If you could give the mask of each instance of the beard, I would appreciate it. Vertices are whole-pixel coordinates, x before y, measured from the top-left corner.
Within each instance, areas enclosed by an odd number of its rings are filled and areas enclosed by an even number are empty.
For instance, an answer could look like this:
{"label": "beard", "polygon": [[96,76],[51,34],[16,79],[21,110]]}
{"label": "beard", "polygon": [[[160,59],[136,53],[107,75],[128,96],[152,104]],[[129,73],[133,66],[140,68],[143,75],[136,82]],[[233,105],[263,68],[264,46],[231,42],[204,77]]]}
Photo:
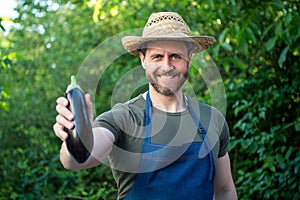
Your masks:
{"label": "beard", "polygon": [[[176,94],[185,82],[188,76],[188,72],[187,72],[183,74],[180,73],[175,70],[170,71],[170,72],[158,75],[156,72],[153,77],[152,75],[147,74],[146,77],[149,82],[158,93],[165,96],[172,96]],[[170,85],[168,86],[164,86],[158,83],[157,77],[161,76],[165,76],[163,75],[178,77],[178,80]]]}

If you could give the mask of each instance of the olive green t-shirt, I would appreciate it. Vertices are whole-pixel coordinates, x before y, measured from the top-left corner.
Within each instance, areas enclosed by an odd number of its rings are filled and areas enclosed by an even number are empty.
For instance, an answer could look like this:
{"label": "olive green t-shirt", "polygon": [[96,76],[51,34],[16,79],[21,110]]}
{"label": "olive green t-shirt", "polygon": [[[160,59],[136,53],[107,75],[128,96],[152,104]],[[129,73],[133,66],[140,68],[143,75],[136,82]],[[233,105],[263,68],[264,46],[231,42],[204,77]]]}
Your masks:
{"label": "olive green t-shirt", "polygon": [[[94,122],[93,127],[104,127],[111,131],[115,137],[115,142],[112,150],[108,158],[109,164],[112,170],[118,189],[118,199],[124,198],[132,186],[139,168],[139,163],[144,136],[144,121],[146,102],[142,95],[137,96],[139,97],[134,98],[123,104],[117,104],[110,110],[98,116]],[[170,113],[162,111],[153,107],[151,118],[151,142],[154,143],[175,146],[190,143],[194,141],[202,141],[202,137],[188,109],[177,113]],[[225,119],[221,113],[213,107],[188,98],[188,102],[192,107],[200,122],[207,132],[207,136],[214,158],[214,163],[220,157],[224,156],[227,152],[227,148],[229,141],[229,130]]]}

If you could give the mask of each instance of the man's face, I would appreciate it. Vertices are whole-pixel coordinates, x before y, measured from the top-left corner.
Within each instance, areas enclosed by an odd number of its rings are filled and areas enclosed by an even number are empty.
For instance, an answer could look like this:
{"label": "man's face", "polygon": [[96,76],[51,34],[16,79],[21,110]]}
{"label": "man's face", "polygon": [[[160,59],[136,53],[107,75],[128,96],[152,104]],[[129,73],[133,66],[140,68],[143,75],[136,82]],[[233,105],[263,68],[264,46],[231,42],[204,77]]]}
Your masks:
{"label": "man's face", "polygon": [[159,41],[155,42],[151,42],[147,43],[147,48],[145,56],[141,53],[139,55],[146,74],[146,77],[149,82],[157,92],[163,95],[169,96],[173,95],[180,90],[183,84],[188,76],[188,70],[190,62],[191,56],[188,52],[187,46],[184,42],[174,41]]}

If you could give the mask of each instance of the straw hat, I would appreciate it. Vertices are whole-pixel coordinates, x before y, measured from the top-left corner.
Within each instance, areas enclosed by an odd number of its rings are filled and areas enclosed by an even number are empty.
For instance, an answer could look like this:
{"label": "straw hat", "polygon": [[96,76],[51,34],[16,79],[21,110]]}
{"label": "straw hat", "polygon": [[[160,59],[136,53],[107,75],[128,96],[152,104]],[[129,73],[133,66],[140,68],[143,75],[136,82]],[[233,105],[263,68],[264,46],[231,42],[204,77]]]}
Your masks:
{"label": "straw hat", "polygon": [[213,43],[214,38],[209,36],[191,36],[191,32],[189,27],[179,14],[172,12],[160,12],[158,13],[153,13],[149,18],[143,30],[142,37],[134,36],[126,36],[122,38],[122,43],[125,49],[133,55],[137,56],[142,43],[152,41],[164,40],[168,40],[185,41],[190,42],[194,45],[192,50],[194,53],[202,51],[210,47]]}

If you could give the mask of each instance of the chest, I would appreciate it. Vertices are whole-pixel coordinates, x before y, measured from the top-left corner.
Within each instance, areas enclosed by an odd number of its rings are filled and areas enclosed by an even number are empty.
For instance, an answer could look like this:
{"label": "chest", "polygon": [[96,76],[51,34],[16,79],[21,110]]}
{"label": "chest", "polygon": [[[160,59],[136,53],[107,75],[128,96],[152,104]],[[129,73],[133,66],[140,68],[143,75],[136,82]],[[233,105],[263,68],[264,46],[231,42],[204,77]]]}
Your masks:
{"label": "chest", "polygon": [[[164,144],[172,146],[176,146],[188,143],[195,141],[202,141],[202,138],[195,123],[193,122],[192,118],[189,113],[177,114],[169,114],[167,115],[159,112],[153,111],[151,121],[151,143],[160,144]],[[120,148],[127,150],[125,151],[140,153],[144,138],[144,126],[137,127],[129,133],[123,133],[117,144]]]}

